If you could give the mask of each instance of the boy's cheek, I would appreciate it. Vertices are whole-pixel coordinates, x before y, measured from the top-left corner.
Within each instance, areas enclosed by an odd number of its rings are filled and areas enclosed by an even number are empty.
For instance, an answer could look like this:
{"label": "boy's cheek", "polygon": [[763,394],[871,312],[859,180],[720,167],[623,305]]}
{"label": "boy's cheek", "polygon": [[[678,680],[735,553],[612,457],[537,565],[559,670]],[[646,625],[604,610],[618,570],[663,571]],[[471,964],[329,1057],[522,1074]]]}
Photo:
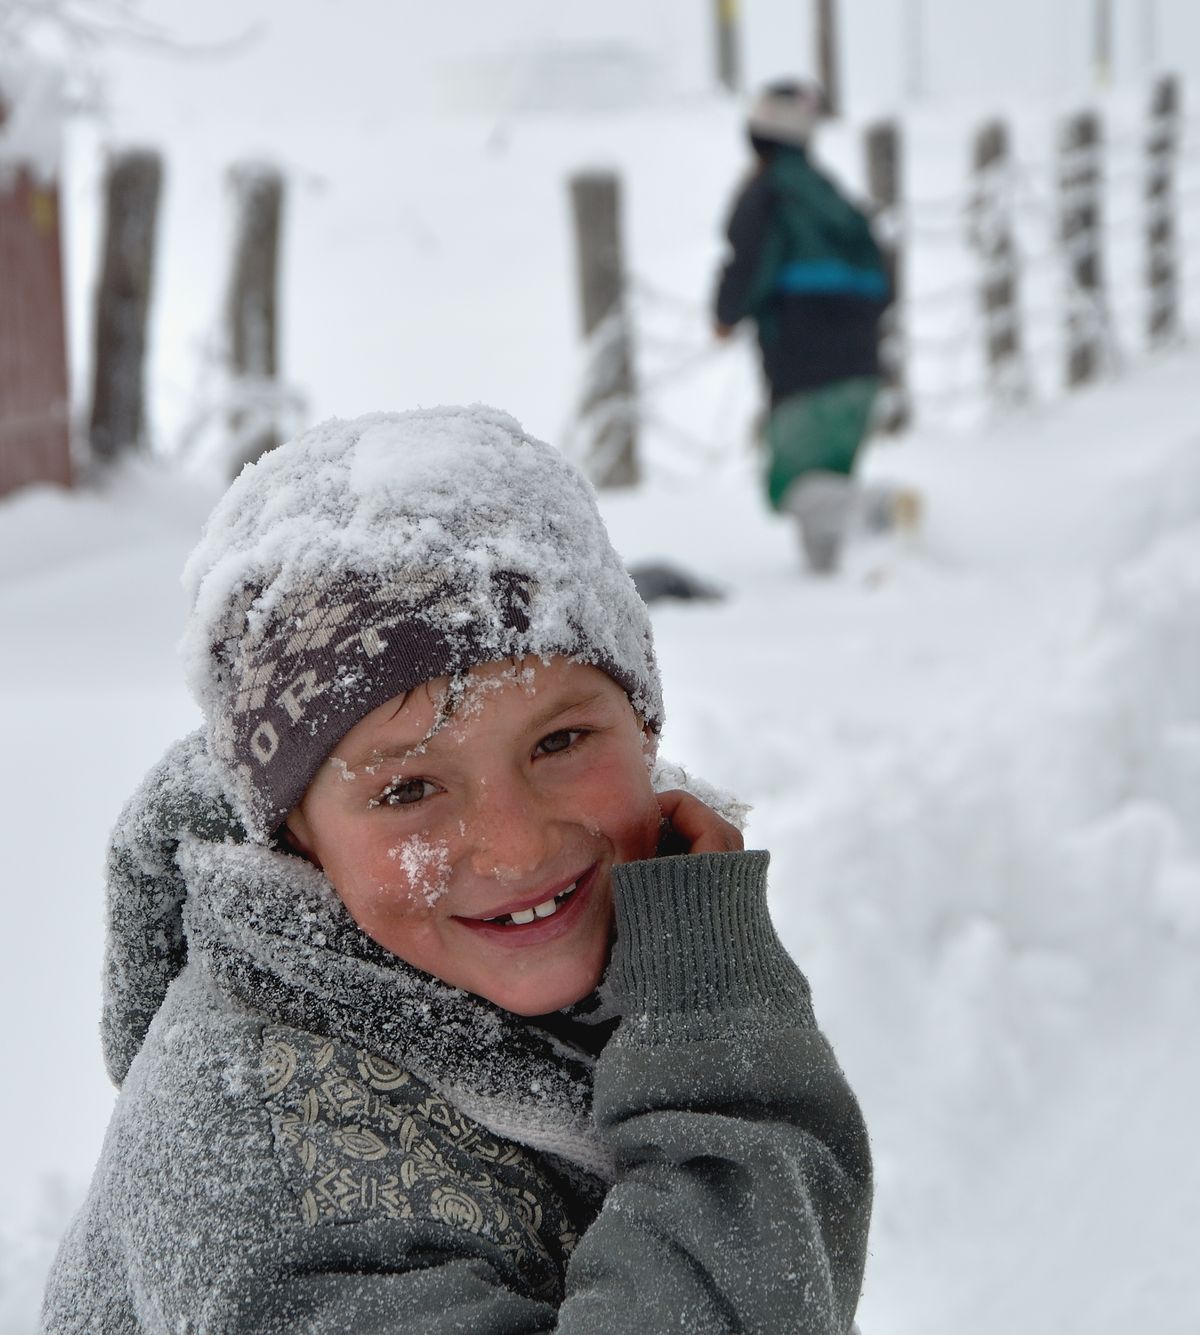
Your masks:
{"label": "boy's cheek", "polygon": [[643,810],[638,832],[636,838],[632,841],[632,849],[629,856],[623,859],[627,861],[643,860],[655,857],[659,854],[663,824],[657,801],[652,792]]}
{"label": "boy's cheek", "polygon": [[342,897],[348,912],[361,931],[393,954],[430,971],[435,971],[427,960],[437,936],[435,913],[417,896],[404,887],[385,885],[375,894],[352,901]]}
{"label": "boy's cheek", "polygon": [[371,935],[398,922],[413,922],[427,916],[448,887],[448,879],[435,872],[409,877],[385,856],[373,860],[371,864],[339,878],[336,869],[325,869],[334,889],[356,923]]}

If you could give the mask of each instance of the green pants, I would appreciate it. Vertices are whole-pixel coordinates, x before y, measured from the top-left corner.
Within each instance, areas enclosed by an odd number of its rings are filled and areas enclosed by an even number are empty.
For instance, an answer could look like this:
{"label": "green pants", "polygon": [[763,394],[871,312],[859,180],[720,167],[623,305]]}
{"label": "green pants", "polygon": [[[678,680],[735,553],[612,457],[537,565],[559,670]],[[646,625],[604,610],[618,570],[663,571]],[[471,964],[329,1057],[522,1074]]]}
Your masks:
{"label": "green pants", "polygon": [[875,376],[844,379],[825,387],[785,398],[772,412],[766,427],[768,458],[766,485],[771,508],[779,510],[787,491],[799,477],[814,470],[849,475],[868,428],[879,381]]}

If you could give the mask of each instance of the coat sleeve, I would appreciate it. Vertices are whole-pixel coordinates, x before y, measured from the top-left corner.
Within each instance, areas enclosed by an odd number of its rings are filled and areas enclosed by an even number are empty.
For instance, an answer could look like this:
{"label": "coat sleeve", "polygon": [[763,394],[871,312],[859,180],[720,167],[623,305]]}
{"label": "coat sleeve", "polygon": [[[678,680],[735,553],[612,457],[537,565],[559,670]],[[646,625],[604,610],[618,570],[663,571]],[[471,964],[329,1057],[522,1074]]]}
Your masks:
{"label": "coat sleeve", "polygon": [[871,1200],[871,1167],[867,1137],[859,1109],[813,1017],[805,980],[774,934],[766,909],[766,853],[737,853],[666,858],[616,868],[618,940],[610,976],[624,1013],[620,1029],[599,1060],[595,1096],[596,1115],[602,1134],[618,1154],[619,1178],[572,1260],[560,1331],[662,1330],[787,1332],[829,1335],[850,1330],[862,1280]]}
{"label": "coat sleeve", "polygon": [[736,203],[727,228],[730,252],[719,278],[714,305],[715,318],[721,324],[732,326],[749,316],[755,315],[770,294],[779,256],[780,240],[773,225],[774,202],[771,184],[765,173],[758,173],[742,192]]}

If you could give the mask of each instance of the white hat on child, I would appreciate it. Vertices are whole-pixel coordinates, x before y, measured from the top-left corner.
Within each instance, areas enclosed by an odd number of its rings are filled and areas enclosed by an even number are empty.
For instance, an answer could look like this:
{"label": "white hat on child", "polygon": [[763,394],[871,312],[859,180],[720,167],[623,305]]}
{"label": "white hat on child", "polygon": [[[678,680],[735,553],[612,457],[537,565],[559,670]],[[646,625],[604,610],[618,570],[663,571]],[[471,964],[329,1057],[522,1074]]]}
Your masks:
{"label": "white hat on child", "polygon": [[621,684],[641,717],[657,731],[663,720],[662,693],[647,610],[609,539],[590,484],[562,455],[495,410],[475,405],[330,420],[270,452],[242,472],[213,511],[183,573],[193,605],[183,644],[190,685],[206,716],[209,745],[252,838],[270,839],[341,737],[371,709],[425,681],[516,656],[564,654],[599,667]]}

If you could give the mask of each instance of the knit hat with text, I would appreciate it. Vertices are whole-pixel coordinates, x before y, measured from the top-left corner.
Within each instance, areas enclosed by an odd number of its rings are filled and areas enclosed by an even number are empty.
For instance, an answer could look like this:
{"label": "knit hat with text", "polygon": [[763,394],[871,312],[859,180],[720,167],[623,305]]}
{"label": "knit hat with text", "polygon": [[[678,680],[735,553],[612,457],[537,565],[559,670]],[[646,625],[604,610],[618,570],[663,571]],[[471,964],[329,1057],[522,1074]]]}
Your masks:
{"label": "knit hat with text", "polygon": [[623,687],[640,716],[657,731],[664,715],[648,613],[608,537],[589,482],[553,448],[529,436],[505,413],[475,405],[326,421],[245,468],[215,508],[183,572],[193,607],[182,643],[190,685],[205,715],[210,748],[252,838],[266,842],[282,823],[337,742],[370,710],[430,679],[462,673],[476,665],[527,655],[563,654],[602,669]]}

